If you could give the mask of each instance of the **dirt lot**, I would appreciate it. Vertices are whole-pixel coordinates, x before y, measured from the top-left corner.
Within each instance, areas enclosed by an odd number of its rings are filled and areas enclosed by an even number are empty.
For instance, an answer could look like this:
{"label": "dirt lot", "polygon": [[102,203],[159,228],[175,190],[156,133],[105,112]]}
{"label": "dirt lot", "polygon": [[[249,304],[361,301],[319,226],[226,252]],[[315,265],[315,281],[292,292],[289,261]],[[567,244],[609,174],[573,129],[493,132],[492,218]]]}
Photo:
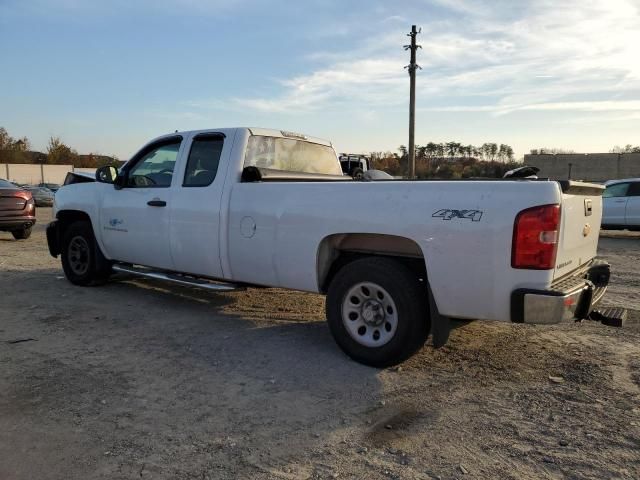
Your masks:
{"label": "dirt lot", "polygon": [[475,322],[457,325],[448,346],[437,351],[428,346],[398,369],[376,370],[349,361],[333,343],[324,320],[322,297],[276,290],[253,290],[225,295],[125,278],[97,288],[77,288],[64,281],[58,261],[48,256],[43,231],[50,212],[42,208],[40,222],[31,240],[16,243],[9,234],[0,234],[0,479],[176,478],[180,479],[417,478],[537,479],[542,478],[640,478],[640,235],[619,234],[601,239],[601,254],[613,264],[614,278],[606,301],[634,308],[626,328],[618,330],[590,323],[549,326],[528,326]]}

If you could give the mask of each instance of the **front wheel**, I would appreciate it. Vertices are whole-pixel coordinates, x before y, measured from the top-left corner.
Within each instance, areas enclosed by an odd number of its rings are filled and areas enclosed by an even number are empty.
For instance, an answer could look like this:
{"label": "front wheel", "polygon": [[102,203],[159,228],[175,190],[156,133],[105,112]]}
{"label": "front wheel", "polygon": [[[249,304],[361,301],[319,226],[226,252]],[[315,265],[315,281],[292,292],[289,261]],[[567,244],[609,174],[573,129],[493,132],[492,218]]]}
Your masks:
{"label": "front wheel", "polygon": [[65,275],[70,282],[76,285],[86,286],[93,284],[102,283],[108,278],[110,271],[110,266],[102,254],[95,241],[92,228],[90,223],[86,221],[77,221],[68,226],[63,233],[61,255],[62,264]]}
{"label": "front wheel", "polygon": [[428,307],[426,297],[426,286],[420,282],[416,274],[401,263],[387,258],[372,257],[356,260],[346,265],[339,271],[331,282],[327,296],[326,307],[327,318],[332,335],[338,344],[345,353],[358,362],[375,367],[384,367],[396,364],[406,359],[422,347],[428,335],[430,327]]}

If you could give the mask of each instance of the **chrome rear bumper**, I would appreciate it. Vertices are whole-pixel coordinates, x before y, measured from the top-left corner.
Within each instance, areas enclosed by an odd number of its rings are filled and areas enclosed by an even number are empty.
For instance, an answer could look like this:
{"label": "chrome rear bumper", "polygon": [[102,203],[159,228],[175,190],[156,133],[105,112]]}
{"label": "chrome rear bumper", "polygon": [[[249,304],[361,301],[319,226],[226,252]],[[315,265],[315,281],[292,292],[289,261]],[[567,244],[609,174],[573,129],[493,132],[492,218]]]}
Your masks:
{"label": "chrome rear bumper", "polygon": [[521,323],[552,324],[570,320],[579,320],[587,318],[592,310],[602,298],[609,283],[610,267],[608,263],[595,260],[587,269],[553,284],[548,290],[518,289],[512,293],[511,306],[511,318],[513,322]]}

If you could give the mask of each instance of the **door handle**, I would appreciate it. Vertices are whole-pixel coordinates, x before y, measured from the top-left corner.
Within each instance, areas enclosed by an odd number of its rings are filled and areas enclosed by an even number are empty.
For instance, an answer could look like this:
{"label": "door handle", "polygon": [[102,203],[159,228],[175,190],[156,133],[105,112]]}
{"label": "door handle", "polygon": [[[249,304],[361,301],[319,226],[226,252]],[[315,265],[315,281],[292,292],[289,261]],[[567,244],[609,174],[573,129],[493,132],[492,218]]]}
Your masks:
{"label": "door handle", "polygon": [[158,200],[151,200],[147,202],[147,205],[155,207],[165,207],[166,205],[166,201]]}
{"label": "door handle", "polygon": [[628,201],[626,200],[616,200],[615,203],[625,203]]}

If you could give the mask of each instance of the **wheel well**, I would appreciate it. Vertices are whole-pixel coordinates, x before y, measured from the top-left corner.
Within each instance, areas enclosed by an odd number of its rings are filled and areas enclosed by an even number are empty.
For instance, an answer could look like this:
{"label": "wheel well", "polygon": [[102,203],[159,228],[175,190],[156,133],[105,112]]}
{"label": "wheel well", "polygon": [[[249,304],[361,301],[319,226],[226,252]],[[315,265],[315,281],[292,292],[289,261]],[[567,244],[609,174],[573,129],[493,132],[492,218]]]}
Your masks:
{"label": "wheel well", "polygon": [[67,226],[76,221],[87,221],[91,224],[91,220],[88,214],[84,212],[75,210],[65,210],[57,212],[56,218],[58,219],[61,233]]}
{"label": "wheel well", "polygon": [[53,257],[57,257],[61,252],[62,245],[61,245],[64,234],[69,225],[70,225],[76,221],[87,221],[91,226],[91,221],[89,215],[84,212],[75,210],[63,210],[56,213],[57,227],[51,231],[47,228],[47,240],[50,253]]}
{"label": "wheel well", "polygon": [[419,278],[426,278],[426,266],[424,257],[421,248],[412,240],[404,237],[382,234],[371,234],[351,233],[349,234],[336,234],[325,237],[318,248],[317,259],[317,266],[318,284],[321,292],[326,293],[333,278],[338,271],[347,264],[355,260],[369,256],[379,256],[391,258],[404,264],[417,274]]}
{"label": "wheel well", "polygon": [[57,212],[56,217],[58,221],[57,236],[57,248],[59,252],[61,248],[61,243],[64,236],[65,230],[72,224],[77,221],[85,221],[89,223],[93,229],[91,220],[88,214],[84,212],[75,210],[65,210]]}

